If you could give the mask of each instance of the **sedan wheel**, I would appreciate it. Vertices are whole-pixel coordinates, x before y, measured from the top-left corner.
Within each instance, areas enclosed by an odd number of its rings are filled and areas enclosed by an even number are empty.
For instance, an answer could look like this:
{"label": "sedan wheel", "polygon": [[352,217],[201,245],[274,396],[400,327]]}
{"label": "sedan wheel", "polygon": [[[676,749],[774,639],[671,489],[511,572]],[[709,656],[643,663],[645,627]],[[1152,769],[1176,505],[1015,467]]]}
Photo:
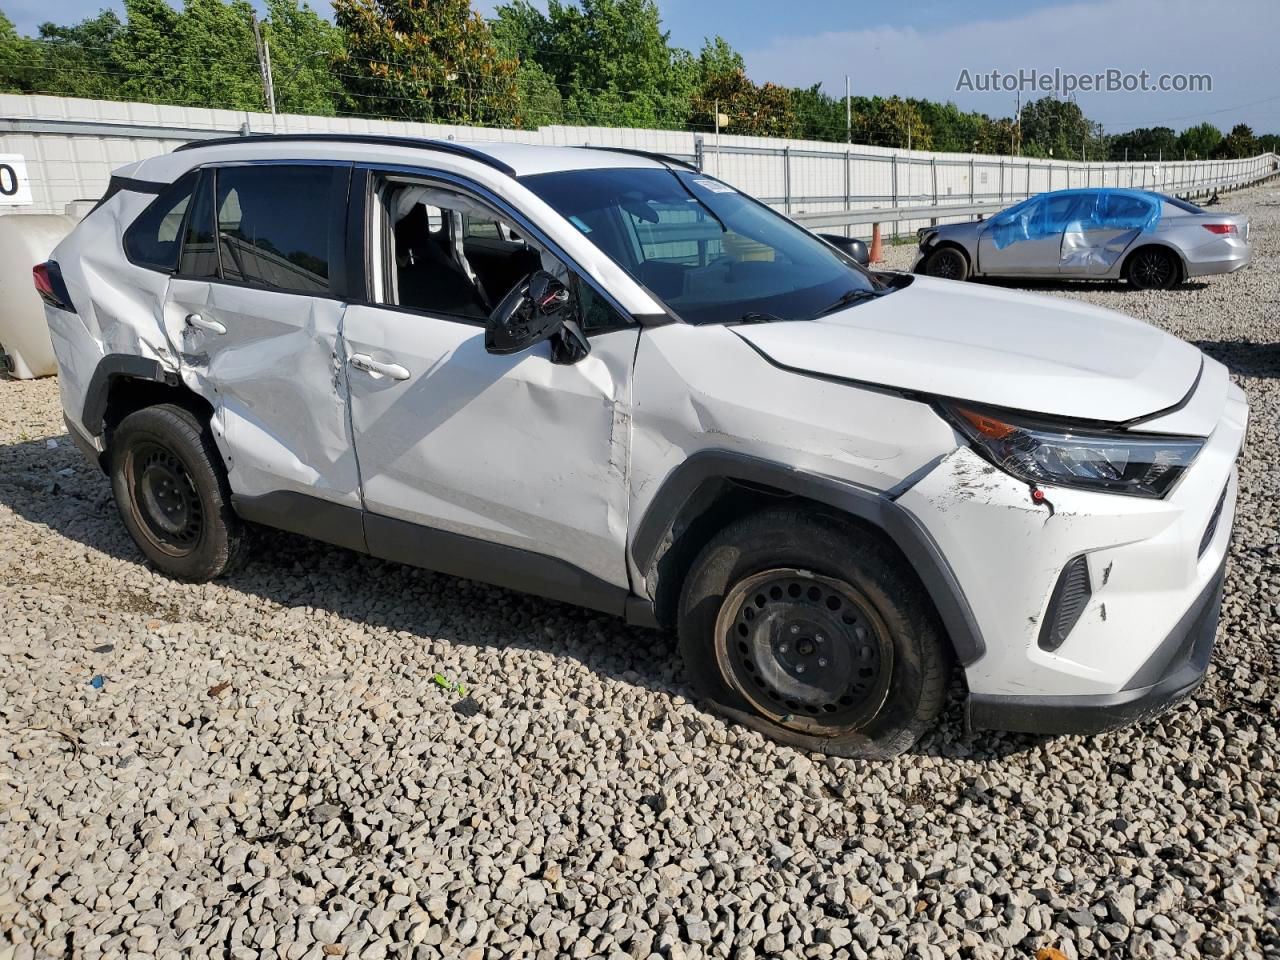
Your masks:
{"label": "sedan wheel", "polygon": [[931,252],[924,262],[923,271],[926,275],[942,279],[962,281],[968,278],[968,263],[964,255],[958,250],[952,247],[944,247]]}
{"label": "sedan wheel", "polygon": [[1135,289],[1168,289],[1176,283],[1178,278],[1178,265],[1172,255],[1166,251],[1156,247],[1149,247],[1136,252],[1128,263],[1128,280]]}

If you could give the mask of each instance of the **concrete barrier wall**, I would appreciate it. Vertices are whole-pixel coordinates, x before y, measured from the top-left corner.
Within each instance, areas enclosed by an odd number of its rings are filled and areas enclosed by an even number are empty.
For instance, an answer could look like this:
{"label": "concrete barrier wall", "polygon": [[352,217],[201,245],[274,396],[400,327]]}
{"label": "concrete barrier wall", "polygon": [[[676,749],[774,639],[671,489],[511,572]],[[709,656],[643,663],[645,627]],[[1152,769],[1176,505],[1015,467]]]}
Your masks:
{"label": "concrete barrier wall", "polygon": [[[620,146],[669,154],[689,161],[788,213],[799,214],[876,206],[918,206],[928,204],[1008,203],[1044,190],[1091,186],[1129,186],[1186,194],[1195,185],[1227,184],[1260,179],[1277,165],[1275,154],[1240,160],[1087,164],[1074,161],[909,151],[863,145],[656,130],[555,126],[526,131],[440,124],[258,113],[40,96],[0,95],[0,152],[26,156],[34,203],[17,209],[0,206],[0,212],[63,213],[67,203],[100,197],[113,169],[197,139],[247,132],[367,133],[465,140],[493,140],[551,144]],[[900,223],[896,229],[908,230],[925,221]]]}

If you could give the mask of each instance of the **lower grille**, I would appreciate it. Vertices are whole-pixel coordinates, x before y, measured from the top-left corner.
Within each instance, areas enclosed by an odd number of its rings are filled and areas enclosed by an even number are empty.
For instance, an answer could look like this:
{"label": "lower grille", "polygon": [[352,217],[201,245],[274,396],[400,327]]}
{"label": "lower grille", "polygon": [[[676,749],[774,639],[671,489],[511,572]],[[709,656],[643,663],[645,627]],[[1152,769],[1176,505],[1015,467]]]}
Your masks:
{"label": "lower grille", "polygon": [[1054,587],[1041,629],[1038,641],[1039,648],[1049,651],[1058,649],[1081,617],[1092,594],[1087,559],[1083,556],[1078,556],[1067,563]]}

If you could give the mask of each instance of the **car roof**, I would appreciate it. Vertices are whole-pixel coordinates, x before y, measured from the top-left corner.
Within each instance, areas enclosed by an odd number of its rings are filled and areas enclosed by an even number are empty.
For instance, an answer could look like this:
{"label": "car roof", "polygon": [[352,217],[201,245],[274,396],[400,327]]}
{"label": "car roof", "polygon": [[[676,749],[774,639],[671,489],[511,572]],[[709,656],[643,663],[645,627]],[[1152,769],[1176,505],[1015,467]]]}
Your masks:
{"label": "car roof", "polygon": [[248,154],[263,159],[304,157],[318,159],[332,156],[350,159],[353,153],[365,155],[369,159],[404,159],[401,151],[413,151],[415,161],[421,161],[424,153],[441,153],[473,160],[516,177],[574,170],[612,168],[662,168],[669,164],[688,166],[685,161],[637,149],[596,146],[554,146],[504,141],[474,140],[441,140],[404,136],[321,134],[262,134],[189,142],[173,152],[212,154],[234,151],[238,159]]}

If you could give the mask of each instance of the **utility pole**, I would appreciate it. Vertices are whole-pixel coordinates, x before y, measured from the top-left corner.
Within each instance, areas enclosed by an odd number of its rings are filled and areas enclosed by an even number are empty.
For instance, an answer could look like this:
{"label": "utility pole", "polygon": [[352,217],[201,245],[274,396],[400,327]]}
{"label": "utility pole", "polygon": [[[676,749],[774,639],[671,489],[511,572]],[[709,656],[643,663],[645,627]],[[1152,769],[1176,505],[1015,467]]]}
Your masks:
{"label": "utility pole", "polygon": [[251,20],[256,46],[265,99],[273,119],[273,127],[276,114],[276,107],[268,41],[262,36],[256,14],[251,13]]}
{"label": "utility pole", "polygon": [[851,85],[850,76],[846,74],[845,81],[846,127],[847,143],[852,143],[851,100]]}
{"label": "utility pole", "polygon": [[1020,155],[1021,132],[1020,129],[1020,88],[1016,94],[1015,121],[1014,130],[1011,130],[1011,154],[1015,155]]}

